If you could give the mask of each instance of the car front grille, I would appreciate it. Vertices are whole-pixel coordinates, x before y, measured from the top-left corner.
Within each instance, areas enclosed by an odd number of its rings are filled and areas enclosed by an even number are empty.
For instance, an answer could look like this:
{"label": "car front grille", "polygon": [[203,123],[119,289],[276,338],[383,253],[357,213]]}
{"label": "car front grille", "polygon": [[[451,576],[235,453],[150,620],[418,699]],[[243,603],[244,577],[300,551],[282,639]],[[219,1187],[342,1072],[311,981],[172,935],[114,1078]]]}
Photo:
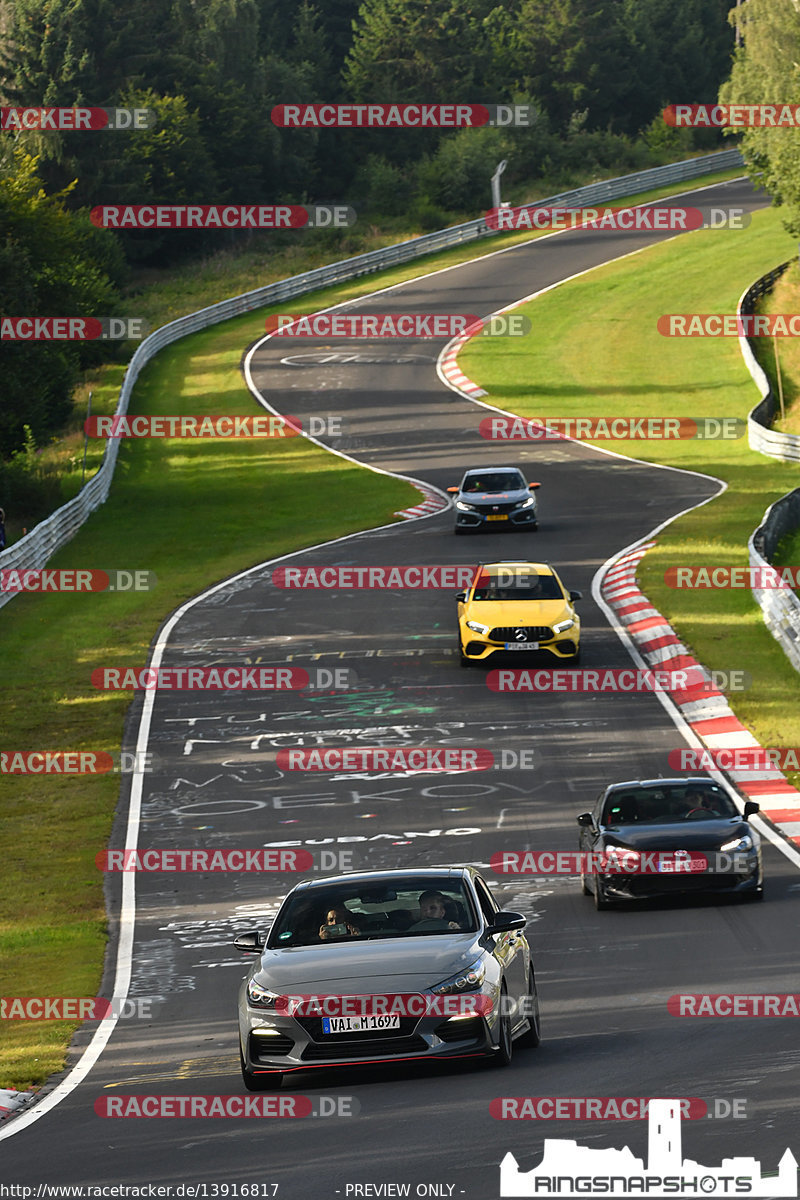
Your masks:
{"label": "car front grille", "polygon": [[[554,635],[551,628],[539,626],[525,627],[515,626],[517,627],[497,627],[492,629],[488,635],[490,640],[504,642],[527,641],[544,641],[552,639]],[[516,636],[521,631],[525,634],[524,638],[520,638]]]}
{"label": "car front grille", "polygon": [[418,1036],[375,1039],[373,1036],[361,1041],[350,1040],[343,1042],[332,1037],[330,1043],[321,1044],[313,1043],[307,1046],[301,1056],[303,1061],[315,1061],[373,1057],[380,1058],[395,1055],[422,1053],[430,1049],[424,1039]]}
{"label": "car front grille", "polygon": [[513,512],[517,509],[517,502],[512,503],[500,503],[496,505],[485,505],[475,506],[478,513],[482,515],[492,515],[507,514]]}

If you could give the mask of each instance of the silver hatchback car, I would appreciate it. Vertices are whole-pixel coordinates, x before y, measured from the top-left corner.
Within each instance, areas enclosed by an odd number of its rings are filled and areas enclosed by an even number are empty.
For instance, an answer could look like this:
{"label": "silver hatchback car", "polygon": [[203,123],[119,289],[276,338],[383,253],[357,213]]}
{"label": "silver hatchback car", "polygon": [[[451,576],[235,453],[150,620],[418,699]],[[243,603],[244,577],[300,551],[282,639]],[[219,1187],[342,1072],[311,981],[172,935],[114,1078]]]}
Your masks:
{"label": "silver hatchback car", "polygon": [[286,897],[265,939],[257,930],[242,934],[233,943],[241,951],[260,955],[241,985],[239,1000],[240,1065],[246,1087],[254,1091],[277,1086],[285,1074],[314,1068],[408,1060],[493,1056],[500,1066],[510,1062],[513,1042],[537,1047],[540,1040],[539,1006],[531,950],[524,934],[525,916],[500,910],[482,876],[472,866],[356,873],[300,882]]}

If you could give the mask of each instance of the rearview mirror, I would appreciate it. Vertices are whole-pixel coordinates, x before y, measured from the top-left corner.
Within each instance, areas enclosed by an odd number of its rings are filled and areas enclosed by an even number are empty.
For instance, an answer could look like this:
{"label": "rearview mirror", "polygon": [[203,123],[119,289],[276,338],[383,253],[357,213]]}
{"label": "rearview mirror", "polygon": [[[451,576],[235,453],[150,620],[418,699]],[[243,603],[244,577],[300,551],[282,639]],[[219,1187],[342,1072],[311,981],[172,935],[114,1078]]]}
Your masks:
{"label": "rearview mirror", "polygon": [[237,936],[234,940],[233,944],[235,948],[244,953],[253,953],[260,952],[264,947],[267,938],[258,931],[252,930]]}
{"label": "rearview mirror", "polygon": [[583,596],[582,592],[579,590],[569,590],[569,597],[571,601],[577,601],[582,600]]}
{"label": "rearview mirror", "polygon": [[527,919],[520,913],[508,911],[500,911],[494,915],[492,922],[487,928],[486,932],[492,934],[524,929],[527,924]]}
{"label": "rearview mirror", "polygon": [[759,803],[751,800],[745,802],[744,811],[745,820],[748,816],[758,813],[760,811],[760,807]]}
{"label": "rearview mirror", "polygon": [[457,601],[461,602],[465,602],[467,595],[466,591],[462,591],[457,593],[455,597]]}
{"label": "rearview mirror", "polygon": [[583,813],[577,816],[577,822],[580,827],[592,827],[594,823],[592,813],[586,812],[588,813]]}

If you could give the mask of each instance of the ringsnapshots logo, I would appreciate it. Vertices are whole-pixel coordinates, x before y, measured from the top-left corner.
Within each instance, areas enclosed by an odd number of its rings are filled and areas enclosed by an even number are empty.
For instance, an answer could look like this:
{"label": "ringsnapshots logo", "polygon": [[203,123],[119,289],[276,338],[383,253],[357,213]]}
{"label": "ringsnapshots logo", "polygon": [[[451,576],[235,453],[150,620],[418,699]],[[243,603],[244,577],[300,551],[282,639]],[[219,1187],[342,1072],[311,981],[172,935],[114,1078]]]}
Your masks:
{"label": "ringsnapshots logo", "polygon": [[500,1197],[563,1198],[596,1195],[613,1198],[635,1196],[661,1197],[713,1195],[717,1197],[744,1195],[755,1197],[797,1197],[797,1161],[789,1148],[781,1157],[777,1175],[763,1175],[760,1162],[752,1156],[725,1158],[719,1167],[709,1167],[682,1156],[681,1121],[681,1098],[650,1099],[648,1115],[648,1160],[636,1158],[627,1147],[621,1150],[581,1147],[574,1139],[546,1139],[540,1164],[531,1170],[522,1172],[513,1153],[507,1153],[500,1164]]}
{"label": "ringsnapshots logo", "polygon": [[96,569],[40,569],[22,570],[13,568],[0,570],[0,593],[75,593],[148,592],[155,588],[157,581],[154,572],[148,570]]}
{"label": "ringsnapshots logo", "polygon": [[313,228],[342,228],[354,225],[357,219],[355,210],[347,206],[335,205],[143,205],[102,205],[93,207],[89,217],[95,226],[108,229],[137,230],[229,230],[233,229],[270,230]]}
{"label": "ringsnapshots logo", "polygon": [[61,132],[110,130],[139,131],[154,127],[157,119],[155,111],[146,108],[58,107],[1,107],[0,112],[0,130],[10,132],[23,132],[28,130]]}
{"label": "ringsnapshots logo", "polygon": [[523,314],[496,314],[483,318],[473,314],[411,313],[396,313],[368,314],[333,312],[322,312],[307,314],[272,314],[265,319],[265,331],[273,337],[344,339],[448,339],[458,336],[472,337],[483,336],[528,336],[532,327],[531,319]]}
{"label": "ringsnapshots logo", "polygon": [[743,437],[747,428],[746,420],[738,418],[712,418],[622,417],[616,416],[594,417],[554,417],[532,418],[496,416],[484,418],[479,425],[479,435],[486,440],[547,442],[570,440],[655,440],[734,440]]}
{"label": "ringsnapshots logo", "polygon": [[673,104],[666,107],[662,114],[666,125],[679,128],[745,128],[750,127],[773,128],[794,128],[800,126],[800,104],[733,104],[729,105]]}
{"label": "ringsnapshots logo", "polygon": [[0,318],[0,341],[73,341],[142,339],[149,331],[149,325],[144,319],[131,317],[45,317],[22,316]]}
{"label": "ringsnapshots logo", "polygon": [[287,129],[354,129],[359,128],[382,129],[458,129],[470,127],[528,127],[534,124],[537,114],[534,105],[483,104],[465,103],[437,104],[413,103],[276,104],[271,111],[271,120],[277,127]]}

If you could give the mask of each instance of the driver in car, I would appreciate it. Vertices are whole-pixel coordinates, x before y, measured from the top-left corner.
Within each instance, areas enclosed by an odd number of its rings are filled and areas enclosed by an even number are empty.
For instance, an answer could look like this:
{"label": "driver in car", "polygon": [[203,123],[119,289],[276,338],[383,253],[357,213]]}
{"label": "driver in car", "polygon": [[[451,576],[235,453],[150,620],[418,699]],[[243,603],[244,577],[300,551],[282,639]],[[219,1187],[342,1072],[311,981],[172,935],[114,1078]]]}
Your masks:
{"label": "driver in car", "polygon": [[456,921],[447,921],[446,912],[446,900],[442,893],[434,890],[429,890],[422,893],[419,897],[420,916],[418,922],[411,929],[419,928],[423,923],[432,928],[449,928],[455,930],[461,928]]}

